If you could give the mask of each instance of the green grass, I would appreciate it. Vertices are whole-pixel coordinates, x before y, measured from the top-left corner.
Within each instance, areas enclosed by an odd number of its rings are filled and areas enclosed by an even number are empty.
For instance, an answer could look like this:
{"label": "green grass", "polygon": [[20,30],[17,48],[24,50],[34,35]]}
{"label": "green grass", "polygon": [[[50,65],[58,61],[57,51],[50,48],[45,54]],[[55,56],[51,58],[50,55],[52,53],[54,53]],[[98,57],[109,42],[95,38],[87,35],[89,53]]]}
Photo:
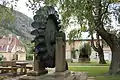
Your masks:
{"label": "green grass", "polygon": [[68,65],[71,66],[109,66],[110,64],[110,62],[109,62],[106,64],[99,64],[99,63],[95,61],[92,61],[88,63],[82,63],[76,62],[72,63],[68,62]]}
{"label": "green grass", "polygon": [[68,68],[72,71],[81,72],[87,72],[89,77],[95,77],[96,80],[120,80],[120,76],[105,76],[105,75],[107,72],[109,68],[110,67],[70,67]]}
{"label": "green grass", "polygon": [[98,76],[97,75],[96,80],[120,80],[120,76]]}

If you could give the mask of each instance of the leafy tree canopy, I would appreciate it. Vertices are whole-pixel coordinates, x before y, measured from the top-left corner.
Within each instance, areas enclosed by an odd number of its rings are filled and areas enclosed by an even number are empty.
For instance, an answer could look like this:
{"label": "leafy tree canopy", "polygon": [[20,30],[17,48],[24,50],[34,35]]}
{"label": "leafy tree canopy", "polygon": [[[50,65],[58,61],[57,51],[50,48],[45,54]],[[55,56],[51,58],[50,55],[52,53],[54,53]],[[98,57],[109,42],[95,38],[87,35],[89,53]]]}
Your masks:
{"label": "leafy tree canopy", "polygon": [[[87,24],[84,26],[89,26],[89,29],[88,29],[90,33],[91,35],[92,33],[95,29],[95,27],[98,27],[95,24],[95,20],[97,16],[97,12],[98,12],[95,6],[97,6],[99,2],[99,1],[103,2],[101,4],[102,8],[101,12],[102,20],[104,23],[105,24],[111,23],[110,22],[110,20],[108,16],[110,13],[108,11],[109,4],[114,4],[119,2],[119,0],[32,0],[28,0],[27,6],[29,6],[32,10],[36,10],[38,7],[38,6],[40,7],[44,5],[42,4],[47,5],[52,5],[57,7],[59,12],[60,13],[62,18],[62,22],[63,26],[67,27],[68,26],[69,26],[71,18],[71,17],[77,19],[77,23],[81,25]],[[74,21],[76,21],[75,19]]]}
{"label": "leafy tree canopy", "polygon": [[[16,3],[18,0],[3,0],[1,1],[0,2],[0,26],[3,27],[8,27],[8,23],[9,24],[14,21],[14,17],[12,13],[13,9],[14,6],[16,6]],[[15,5],[14,5],[14,4],[15,4]]]}

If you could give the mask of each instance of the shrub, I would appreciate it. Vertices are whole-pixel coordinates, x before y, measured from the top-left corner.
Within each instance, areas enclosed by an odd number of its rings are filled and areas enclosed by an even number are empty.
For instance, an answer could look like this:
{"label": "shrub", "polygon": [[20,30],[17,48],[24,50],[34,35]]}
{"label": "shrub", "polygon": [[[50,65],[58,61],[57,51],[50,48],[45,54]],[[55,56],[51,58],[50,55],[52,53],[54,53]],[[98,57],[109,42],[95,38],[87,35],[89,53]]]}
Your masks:
{"label": "shrub", "polygon": [[74,60],[76,56],[75,53],[76,51],[73,47],[71,51],[72,58],[74,58]]}
{"label": "shrub", "polygon": [[3,59],[3,55],[1,53],[0,56],[0,61]]}
{"label": "shrub", "polygon": [[90,56],[91,54],[91,47],[89,43],[85,43],[80,47],[79,51],[80,49],[80,55],[86,55]]}
{"label": "shrub", "polygon": [[91,54],[91,47],[89,43],[84,43],[80,48],[80,52],[79,59],[85,61],[85,60],[90,61],[90,58],[89,58]]}
{"label": "shrub", "polygon": [[27,54],[27,55],[26,59],[29,60],[33,60],[34,54]]}

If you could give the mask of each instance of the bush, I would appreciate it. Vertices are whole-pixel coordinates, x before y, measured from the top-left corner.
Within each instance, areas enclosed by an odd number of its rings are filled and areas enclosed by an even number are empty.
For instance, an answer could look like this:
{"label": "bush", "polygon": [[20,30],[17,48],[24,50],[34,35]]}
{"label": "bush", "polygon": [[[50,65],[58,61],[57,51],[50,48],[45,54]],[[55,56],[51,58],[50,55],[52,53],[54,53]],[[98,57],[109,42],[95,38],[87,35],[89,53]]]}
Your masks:
{"label": "bush", "polygon": [[91,47],[89,43],[84,43],[80,48],[80,55],[86,55],[90,56],[91,54]]}
{"label": "bush", "polygon": [[3,55],[1,53],[0,56],[0,61],[3,59]]}
{"label": "bush", "polygon": [[4,58],[0,57],[0,61]]}
{"label": "bush", "polygon": [[33,60],[34,54],[27,54],[27,55],[26,59],[29,60]]}
{"label": "bush", "polygon": [[90,61],[90,58],[89,58],[91,54],[91,47],[89,43],[85,43],[80,47],[80,51],[79,60],[84,61]]}
{"label": "bush", "polygon": [[71,51],[72,58],[74,58],[75,60],[76,54],[75,56],[76,51],[73,47]]}

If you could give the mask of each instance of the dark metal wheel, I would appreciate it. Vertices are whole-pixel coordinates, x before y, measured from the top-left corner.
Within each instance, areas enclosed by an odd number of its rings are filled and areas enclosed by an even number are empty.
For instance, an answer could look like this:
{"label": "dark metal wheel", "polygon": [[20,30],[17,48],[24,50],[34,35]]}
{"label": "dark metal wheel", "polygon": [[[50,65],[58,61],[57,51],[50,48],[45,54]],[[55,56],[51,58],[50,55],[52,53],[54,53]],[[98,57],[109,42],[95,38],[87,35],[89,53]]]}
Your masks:
{"label": "dark metal wheel", "polygon": [[32,27],[36,29],[32,31],[31,34],[34,35],[35,35],[35,37],[33,41],[31,41],[35,43],[35,51],[37,55],[38,57],[39,55],[40,60],[44,65],[44,67],[51,67],[49,68],[55,67],[55,33],[59,31],[60,27],[59,24],[60,22],[59,17],[57,13],[53,7],[49,6],[46,6],[41,8],[35,13],[37,14],[33,17],[34,21],[32,24]]}

